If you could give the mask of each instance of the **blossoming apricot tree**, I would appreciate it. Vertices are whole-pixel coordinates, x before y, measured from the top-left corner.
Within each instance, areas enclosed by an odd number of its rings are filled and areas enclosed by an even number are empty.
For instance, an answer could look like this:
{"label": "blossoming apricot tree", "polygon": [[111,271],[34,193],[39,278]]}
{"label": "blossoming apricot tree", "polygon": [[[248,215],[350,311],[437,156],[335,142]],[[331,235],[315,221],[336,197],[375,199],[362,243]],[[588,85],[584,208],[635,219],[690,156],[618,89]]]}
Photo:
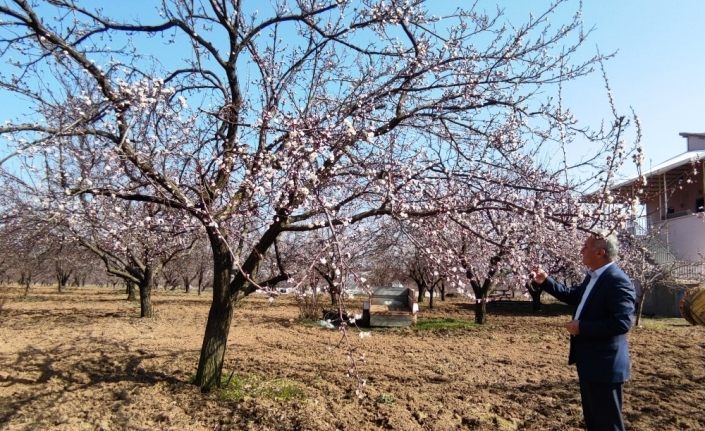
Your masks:
{"label": "blossoming apricot tree", "polygon": [[[586,133],[562,104],[559,85],[590,72],[604,56],[585,54],[581,48],[589,32],[583,31],[579,11],[563,25],[550,20],[567,2],[560,1],[520,24],[507,25],[500,11],[490,15],[479,9],[458,9],[440,17],[431,16],[424,0],[274,0],[267,5],[245,0],[164,0],[153,15],[145,11],[138,19],[68,0],[4,0],[0,5],[0,56],[9,65],[0,76],[2,90],[24,100],[25,116],[0,126],[1,138],[12,139],[17,151],[43,151],[53,157],[53,166],[72,165],[65,189],[67,196],[97,196],[150,203],[178,211],[198,221],[204,227],[213,255],[213,295],[195,381],[204,391],[220,384],[234,302],[271,279],[260,280],[259,267],[283,233],[319,230],[387,216],[408,219],[447,213],[467,214],[489,204],[522,214],[527,183],[548,193],[564,188],[567,159],[556,164],[547,158],[575,140],[594,143],[594,158],[610,157],[616,165],[624,158],[625,146],[604,147],[627,126],[623,118],[603,132]],[[523,171],[538,173],[520,181],[506,173]]]}

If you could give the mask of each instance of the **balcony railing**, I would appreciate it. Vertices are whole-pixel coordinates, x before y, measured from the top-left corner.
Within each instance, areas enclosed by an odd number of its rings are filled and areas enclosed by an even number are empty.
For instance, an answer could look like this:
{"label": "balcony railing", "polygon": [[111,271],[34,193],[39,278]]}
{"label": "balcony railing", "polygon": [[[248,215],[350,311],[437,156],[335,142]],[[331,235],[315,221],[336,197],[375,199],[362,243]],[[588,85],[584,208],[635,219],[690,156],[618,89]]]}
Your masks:
{"label": "balcony railing", "polygon": [[[697,282],[705,280],[705,261],[697,262],[690,262],[676,257],[669,246],[660,238],[660,228],[667,228],[664,223],[650,229],[646,228],[645,218],[636,220],[626,228],[635,236],[642,239],[648,249],[653,260],[666,271],[669,272],[674,279],[685,282]],[[673,213],[668,216],[679,217],[678,213]],[[693,214],[689,210],[686,215]]]}
{"label": "balcony railing", "polygon": [[674,279],[687,282],[702,282],[705,278],[705,263],[697,263],[681,262],[677,262],[671,272]]}

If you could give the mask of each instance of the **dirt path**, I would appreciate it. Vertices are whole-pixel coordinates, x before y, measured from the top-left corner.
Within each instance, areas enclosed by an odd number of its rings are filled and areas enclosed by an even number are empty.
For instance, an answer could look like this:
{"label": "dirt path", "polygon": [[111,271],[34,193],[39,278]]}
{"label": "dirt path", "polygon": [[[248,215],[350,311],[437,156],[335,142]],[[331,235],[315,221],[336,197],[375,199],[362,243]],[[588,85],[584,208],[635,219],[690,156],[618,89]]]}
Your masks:
{"label": "dirt path", "polygon": [[[559,325],[567,318],[564,307],[552,304],[542,316],[531,315],[528,304],[501,303],[491,308],[490,323],[480,328],[452,331],[423,332],[409,329],[376,331],[362,339],[356,329],[348,332],[358,375],[365,380],[362,399],[356,393],[358,380],[347,376],[351,367],[339,332],[297,322],[298,310],[290,299],[280,298],[271,305],[262,297],[247,298],[236,311],[225,368],[234,372],[230,387],[241,385],[231,394],[202,394],[188,382],[195,371],[209,303],[208,295],[155,294],[156,319],[140,320],[138,304],[125,302],[123,293],[106,289],[74,289],[60,295],[47,288],[34,288],[24,300],[19,289],[0,288],[0,298],[6,298],[0,317],[0,429],[14,430],[284,430],[580,430],[580,404],[575,371],[567,365],[567,339]],[[632,332],[633,378],[625,387],[625,417],[631,430],[705,430],[705,327],[690,327],[683,319],[645,320],[645,326]],[[464,302],[439,302],[434,313],[422,310],[422,317],[442,316],[472,320],[472,308]]]}

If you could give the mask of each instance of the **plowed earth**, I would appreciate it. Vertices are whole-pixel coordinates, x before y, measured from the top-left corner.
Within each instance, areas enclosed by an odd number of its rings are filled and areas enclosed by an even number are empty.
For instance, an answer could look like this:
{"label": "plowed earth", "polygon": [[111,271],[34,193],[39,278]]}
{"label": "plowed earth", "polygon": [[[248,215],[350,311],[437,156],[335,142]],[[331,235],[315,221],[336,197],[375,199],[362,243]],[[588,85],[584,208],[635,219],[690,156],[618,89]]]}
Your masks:
{"label": "plowed earth", "polygon": [[[364,339],[357,328],[343,333],[298,320],[299,311],[293,298],[281,296],[271,304],[266,297],[249,297],[237,306],[231,330],[225,362],[226,376],[246,383],[235,398],[216,391],[204,395],[190,382],[195,372],[209,305],[209,295],[155,292],[155,319],[139,319],[139,304],[126,301],[123,291],[107,289],[70,289],[62,295],[47,287],[33,287],[26,298],[18,288],[0,286],[0,428],[11,430],[337,430],[572,430],[582,428],[576,371],[566,363],[568,340],[560,324],[569,318],[566,307],[549,303],[542,314],[531,314],[529,303],[503,302],[491,304],[488,324],[468,329],[425,331],[412,329],[374,330]],[[625,385],[625,417],[629,430],[705,430],[705,328],[689,326],[683,319],[644,319],[643,326],[632,331],[633,379]],[[456,298],[436,303],[432,312],[422,304],[420,318],[445,317],[473,320],[472,304]],[[290,394],[252,389],[278,386],[292,389]],[[350,377],[349,345],[356,360],[355,377]],[[361,379],[366,385],[356,394]]]}

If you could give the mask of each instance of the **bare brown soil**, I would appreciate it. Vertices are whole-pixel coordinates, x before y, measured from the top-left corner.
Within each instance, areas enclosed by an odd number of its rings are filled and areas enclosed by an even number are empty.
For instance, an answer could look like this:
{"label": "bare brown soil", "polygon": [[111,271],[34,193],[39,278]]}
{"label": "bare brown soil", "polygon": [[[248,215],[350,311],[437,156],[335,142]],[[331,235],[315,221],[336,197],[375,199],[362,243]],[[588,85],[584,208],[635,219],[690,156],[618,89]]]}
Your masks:
{"label": "bare brown soil", "polygon": [[[564,307],[550,303],[543,315],[532,315],[529,303],[491,303],[488,325],[456,331],[373,330],[370,337],[360,338],[358,329],[348,331],[349,342],[366,361],[356,364],[359,377],[366,380],[362,399],[356,395],[357,379],[346,376],[350,366],[340,332],[298,321],[298,309],[291,298],[280,298],[271,305],[263,297],[248,297],[236,311],[230,336],[225,368],[237,379],[276,385],[284,380],[302,392],[286,400],[253,392],[234,402],[217,392],[202,394],[189,382],[196,368],[209,302],[208,295],[157,292],[155,298],[156,319],[140,319],[138,304],[125,301],[123,292],[106,289],[72,289],[61,295],[48,288],[33,288],[25,299],[18,288],[1,287],[0,296],[0,368],[0,428],[11,430],[465,430],[572,430],[581,428],[581,411],[575,371],[567,365],[567,338],[559,324],[567,319]],[[683,319],[649,320],[632,332],[633,379],[625,385],[625,417],[630,430],[705,430],[705,328],[689,326]],[[437,304],[435,312],[422,309],[421,319],[436,316],[473,320],[472,306],[457,299]]]}

